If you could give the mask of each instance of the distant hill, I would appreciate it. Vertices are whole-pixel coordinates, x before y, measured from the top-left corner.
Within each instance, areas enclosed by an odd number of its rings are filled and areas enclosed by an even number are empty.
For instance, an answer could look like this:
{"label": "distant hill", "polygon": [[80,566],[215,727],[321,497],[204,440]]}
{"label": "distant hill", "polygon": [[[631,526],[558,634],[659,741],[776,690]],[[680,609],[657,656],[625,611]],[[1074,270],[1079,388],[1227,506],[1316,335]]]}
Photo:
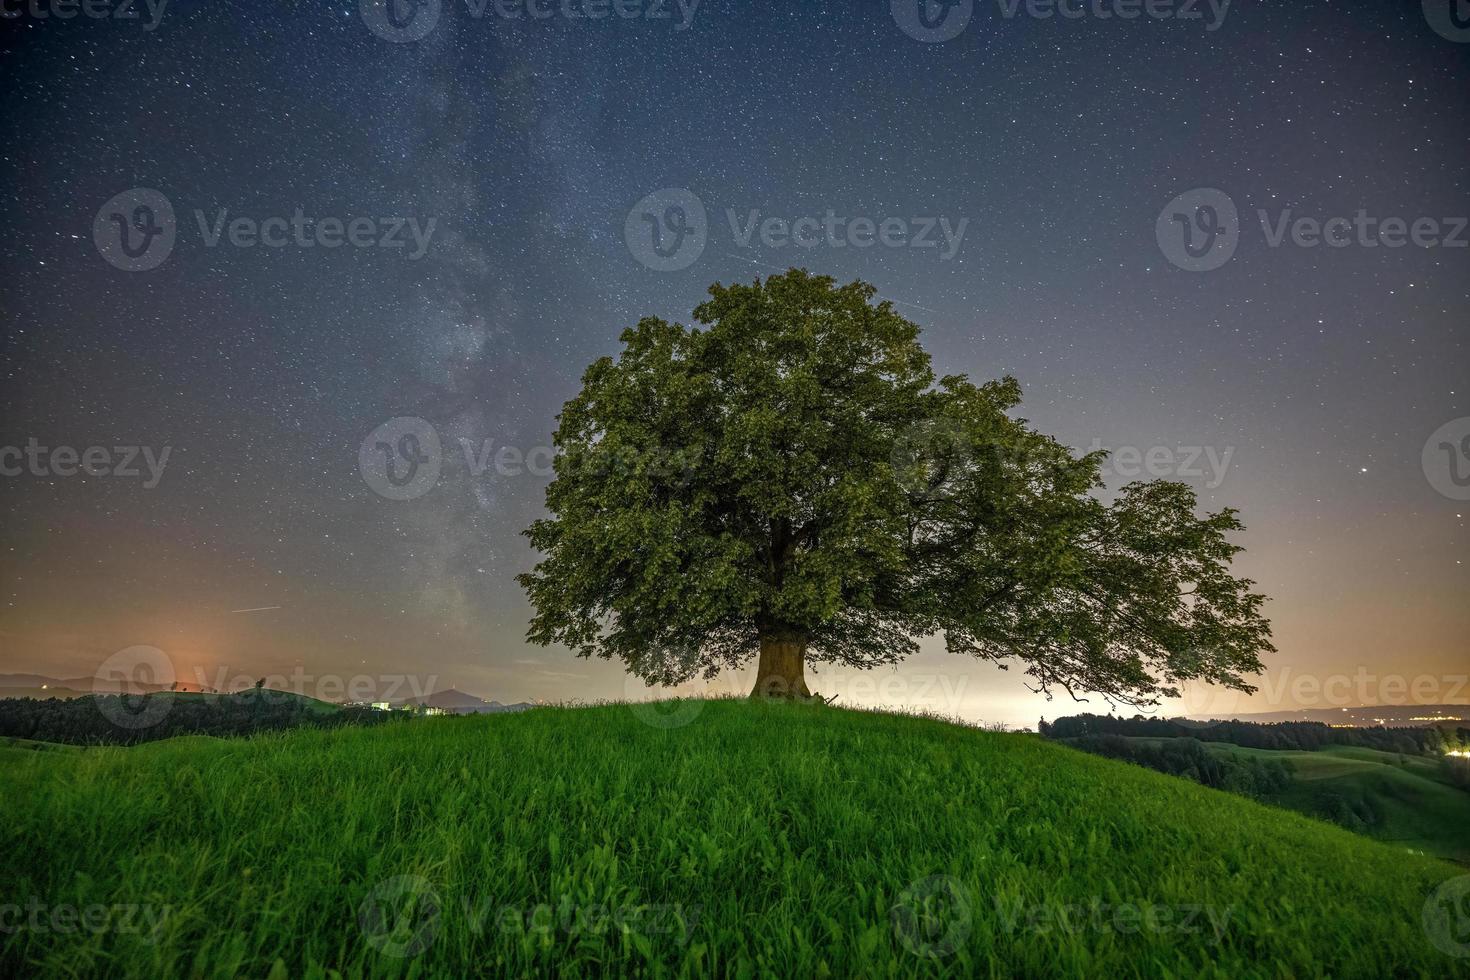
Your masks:
{"label": "distant hill", "polygon": [[424,698],[406,700],[398,703],[395,707],[424,707],[439,708],[447,712],[457,714],[486,714],[521,711],[535,706],[526,702],[503,704],[497,701],[488,701],[455,689],[432,693]]}
{"label": "distant hill", "polygon": [[1377,839],[1470,864],[1470,794],[1449,784],[1436,760],[1401,756],[1360,747],[1331,747],[1314,752],[1258,750],[1221,743],[1209,743],[1210,750],[1263,759],[1278,759],[1291,763],[1295,777],[1287,787],[1264,797],[1266,801],[1331,821]]}
{"label": "distant hill", "polygon": [[82,694],[67,698],[0,699],[0,738],[75,744],[134,744],[186,735],[236,736],[303,726],[334,726],[348,724],[378,724],[394,720],[391,714],[365,707],[334,704],[295,693],[253,688],[230,695],[167,691],[136,695]]}
{"label": "distant hill", "polygon": [[62,682],[54,678],[37,674],[11,673],[2,673],[0,677],[0,688],[27,687],[39,688],[46,685],[61,685]]}
{"label": "distant hill", "polygon": [[[98,680],[94,677],[57,678],[45,675],[18,673],[0,674],[0,697],[71,697],[95,692]],[[147,694],[165,692],[171,690],[172,684],[153,684],[129,679],[129,693]],[[199,691],[199,684],[179,681],[179,689]],[[115,685],[107,686],[105,693],[117,693]]]}
{"label": "distant hill", "polygon": [[[80,678],[60,679],[44,675],[34,674],[14,673],[12,674],[0,674],[0,697],[69,697],[91,692],[95,678]],[[139,693],[146,693],[162,688],[155,686],[149,686],[148,690]]]}
{"label": "distant hill", "polygon": [[[37,674],[9,673],[0,675],[0,698],[73,698],[94,693],[95,679],[90,677],[62,679]],[[529,702],[504,703],[483,699],[454,688],[419,698],[406,699],[393,703],[394,708],[425,707],[439,708],[452,714],[487,714],[522,711],[535,706]],[[131,682],[130,693],[147,694],[161,693],[200,694],[197,683],[180,683],[180,691],[172,691],[169,685],[150,684]],[[305,694],[296,695],[318,703],[326,703]],[[112,687],[100,693],[117,693]]]}

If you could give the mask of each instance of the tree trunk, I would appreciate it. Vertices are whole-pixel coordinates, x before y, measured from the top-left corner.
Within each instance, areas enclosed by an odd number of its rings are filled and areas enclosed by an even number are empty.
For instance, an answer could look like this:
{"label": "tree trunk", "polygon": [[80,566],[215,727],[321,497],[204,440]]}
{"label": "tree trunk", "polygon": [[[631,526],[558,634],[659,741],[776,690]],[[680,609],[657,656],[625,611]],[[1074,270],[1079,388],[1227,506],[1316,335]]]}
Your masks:
{"label": "tree trunk", "polygon": [[759,638],[760,648],[758,675],[750,697],[762,697],[807,698],[811,696],[804,678],[804,659],[807,646],[807,639],[801,635],[770,633],[762,631]]}

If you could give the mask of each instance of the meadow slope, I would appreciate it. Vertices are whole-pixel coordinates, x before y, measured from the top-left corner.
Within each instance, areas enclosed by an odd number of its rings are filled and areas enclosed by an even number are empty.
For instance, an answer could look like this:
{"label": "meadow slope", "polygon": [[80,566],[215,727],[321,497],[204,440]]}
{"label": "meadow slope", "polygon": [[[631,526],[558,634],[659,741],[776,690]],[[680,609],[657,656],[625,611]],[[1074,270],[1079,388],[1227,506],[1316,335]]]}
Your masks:
{"label": "meadow slope", "polygon": [[[0,974],[50,976],[391,976],[614,973],[815,976],[1458,976],[1470,970],[1440,948],[1469,938],[1434,934],[1421,918],[1429,896],[1465,870],[1246,799],[1022,735],[988,733],[932,720],[803,705],[685,701],[676,716],[620,705],[427,720],[362,729],[304,730],[237,740],[186,737],[137,747],[58,752],[0,749],[1,902],[22,910],[0,921]],[[104,908],[87,927],[63,928],[65,908]]]}
{"label": "meadow slope", "polygon": [[[1212,750],[1290,762],[1295,776],[1290,787],[1269,797],[1268,802],[1329,820],[1338,821],[1376,839],[1470,865],[1470,793],[1449,784],[1435,759],[1401,755],[1354,747],[1330,747],[1314,752],[1259,750],[1211,742]],[[1345,819],[1344,811],[1354,815]]]}

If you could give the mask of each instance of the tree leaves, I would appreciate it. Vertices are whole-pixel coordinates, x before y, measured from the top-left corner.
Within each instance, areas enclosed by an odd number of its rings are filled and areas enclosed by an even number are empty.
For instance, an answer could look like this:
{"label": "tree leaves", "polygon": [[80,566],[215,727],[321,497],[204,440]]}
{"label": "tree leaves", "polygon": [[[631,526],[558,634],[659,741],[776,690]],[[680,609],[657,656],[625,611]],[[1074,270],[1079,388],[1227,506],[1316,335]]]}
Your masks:
{"label": "tree leaves", "polygon": [[1193,491],[1178,482],[1132,483],[1108,507],[1095,498],[1103,452],[1079,456],[1010,414],[1022,397],[1012,377],[976,386],[963,376],[935,378],[915,327],[861,281],[844,286],[796,269],[754,284],[713,285],[691,328],[648,317],[622,335],[623,353],[592,364],[559,418],[555,479],[546,492],[549,516],[525,532],[544,559],[520,579],[536,609],[528,637],[537,643],[564,643],[580,655],[618,658],[645,680],[671,684],[745,663],[764,634],[804,637],[809,659],[866,667],[902,660],[925,634],[944,633],[948,649],[997,662],[1022,661],[1040,690],[1096,691],[1124,703],[1152,704],[1181,680],[1200,678],[1249,691],[1242,675],[1258,671],[1271,631],[1249,582],[1229,574],[1239,522],[1230,509],[1198,519]]}

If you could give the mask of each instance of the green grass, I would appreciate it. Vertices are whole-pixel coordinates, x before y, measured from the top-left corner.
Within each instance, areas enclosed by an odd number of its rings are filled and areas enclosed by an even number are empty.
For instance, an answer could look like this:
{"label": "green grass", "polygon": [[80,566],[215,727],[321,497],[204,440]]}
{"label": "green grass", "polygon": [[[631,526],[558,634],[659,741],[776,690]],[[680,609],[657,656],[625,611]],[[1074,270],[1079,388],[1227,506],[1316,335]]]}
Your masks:
{"label": "green grass", "polygon": [[1213,750],[1287,761],[1293,766],[1293,785],[1268,802],[1327,819],[1348,810],[1362,823],[1356,826],[1359,832],[1390,843],[1470,865],[1470,793],[1447,784],[1436,760],[1355,747],[1333,747],[1311,752],[1249,749],[1223,743],[1208,743]]}
{"label": "green grass", "polygon": [[27,755],[37,752],[78,752],[82,749],[78,746],[13,737],[3,736],[0,740],[0,765],[21,760]]}
{"label": "green grass", "polygon": [[[0,974],[56,976],[421,976],[622,974],[756,976],[1470,976],[1467,964],[1436,949],[1420,920],[1428,896],[1463,870],[1272,807],[1026,736],[983,732],[931,720],[799,705],[714,701],[683,727],[652,727],[629,706],[535,710],[523,714],[429,719],[378,728],[297,731],[243,740],[185,738],[125,749],[16,753],[1,764],[0,902],[149,907],[156,930],[71,933],[26,928],[0,933]],[[416,906],[386,903],[396,884],[420,897]]]}

